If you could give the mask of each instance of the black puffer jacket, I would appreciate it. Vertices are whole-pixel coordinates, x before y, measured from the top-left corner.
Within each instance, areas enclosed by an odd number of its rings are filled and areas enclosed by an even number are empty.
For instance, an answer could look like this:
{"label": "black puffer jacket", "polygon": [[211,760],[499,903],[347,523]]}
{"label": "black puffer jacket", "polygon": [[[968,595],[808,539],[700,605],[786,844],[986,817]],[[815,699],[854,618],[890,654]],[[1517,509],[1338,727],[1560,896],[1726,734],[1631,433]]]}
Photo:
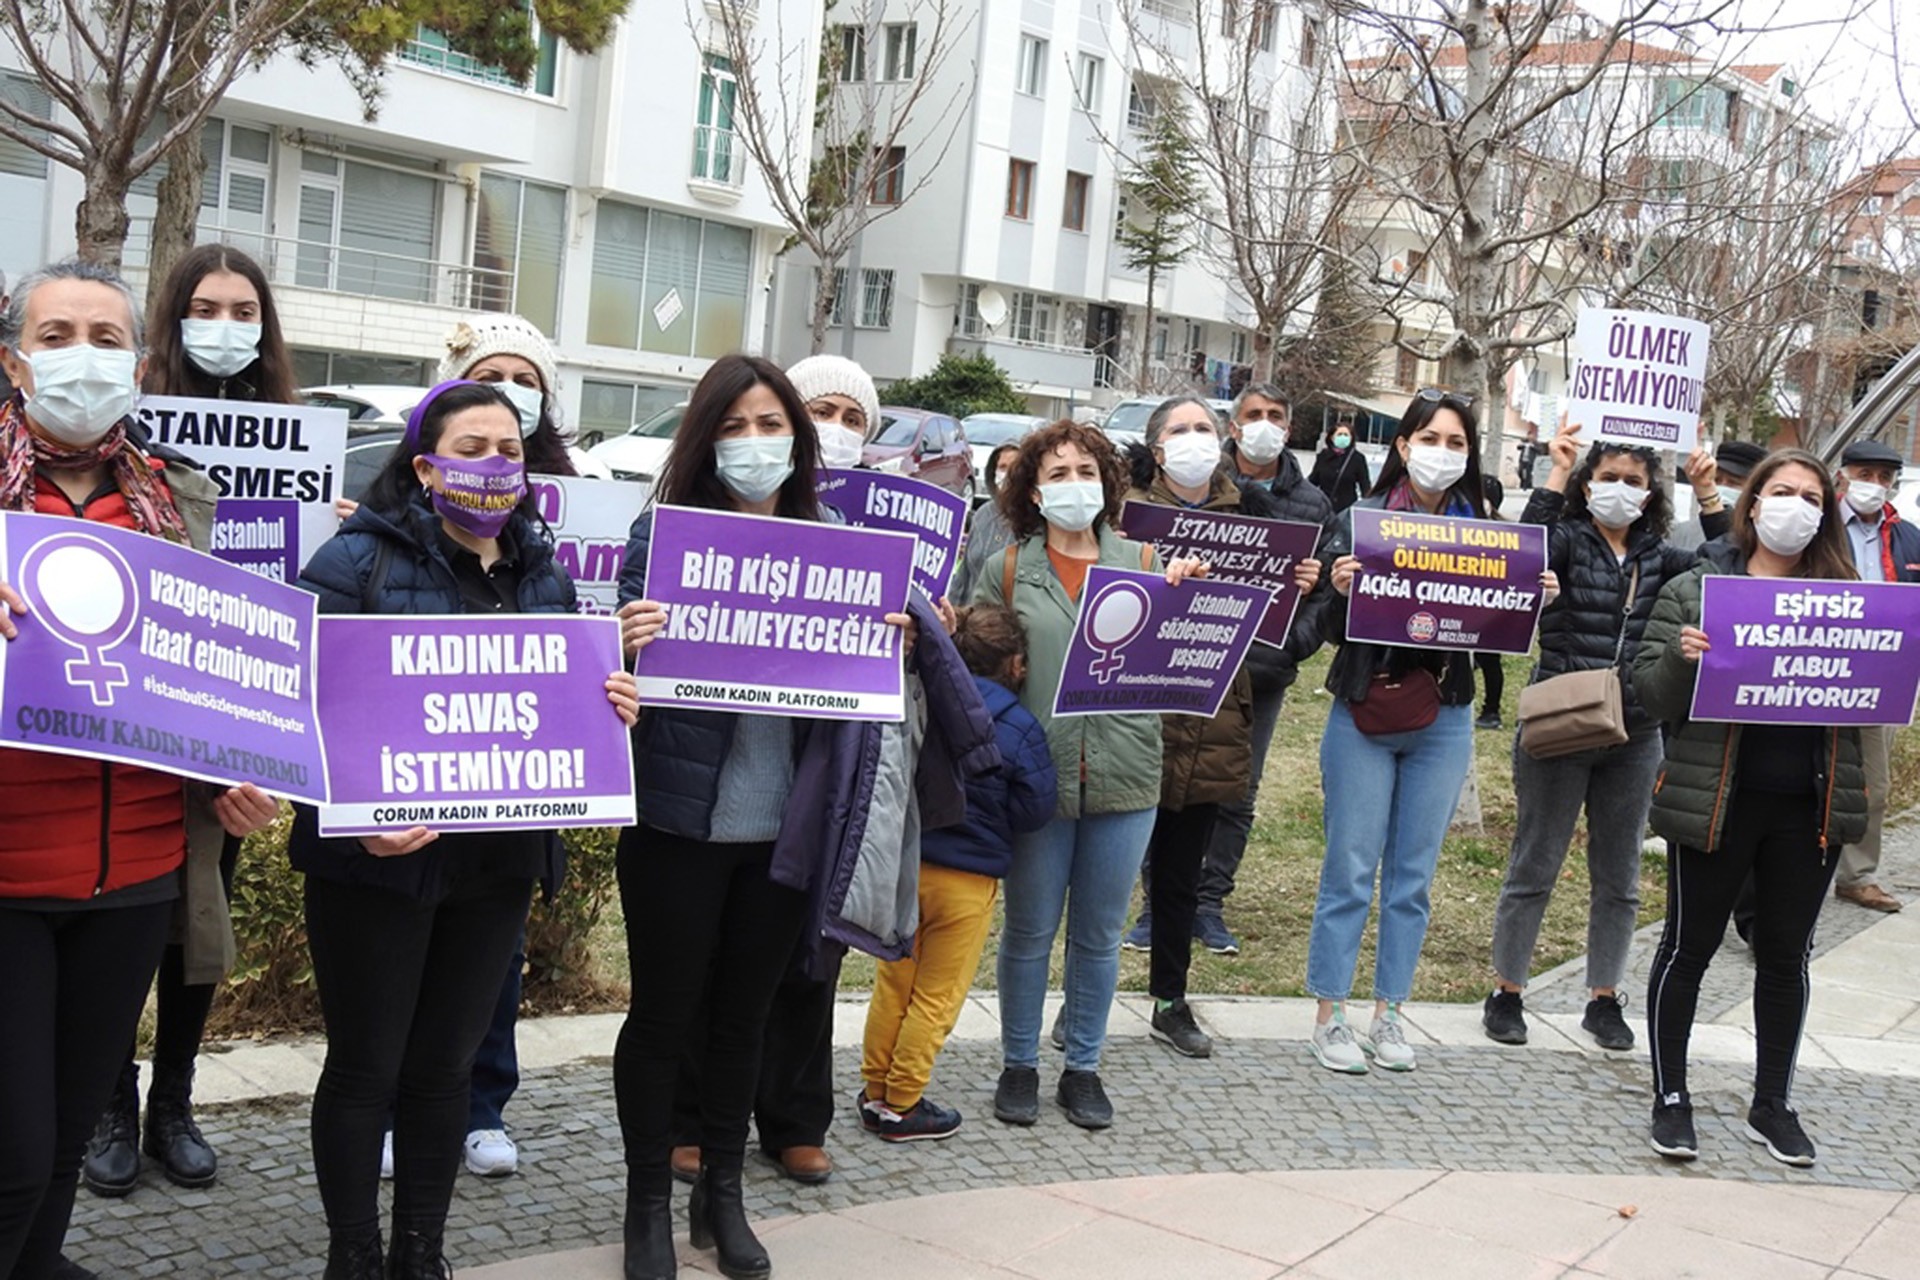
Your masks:
{"label": "black puffer jacket", "polygon": [[[1386,672],[1399,675],[1420,667],[1433,672],[1439,685],[1441,704],[1450,706],[1471,705],[1477,697],[1472,652],[1348,642],[1345,638],[1349,599],[1334,591],[1320,618],[1326,642],[1339,646],[1324,683],[1328,691],[1350,703],[1365,702],[1375,673]],[[1384,509],[1387,495],[1365,497],[1335,517],[1335,532],[1321,557],[1330,583],[1333,561],[1352,552],[1353,540],[1351,511],[1356,508]]]}
{"label": "black puffer jacket", "polygon": [[1366,458],[1357,447],[1350,446],[1343,451],[1328,445],[1317,455],[1310,479],[1312,485],[1328,497],[1335,511],[1345,510],[1365,494],[1371,483],[1370,470]]}
{"label": "black puffer jacket", "polygon": [[[1548,526],[1548,566],[1559,576],[1560,594],[1542,613],[1539,630],[1540,659],[1532,677],[1536,681],[1575,671],[1602,669],[1613,664],[1621,637],[1622,613],[1636,567],[1639,575],[1620,658],[1629,729],[1639,729],[1654,719],[1641,709],[1625,673],[1631,666],[1663,584],[1691,570],[1699,552],[1680,549],[1658,537],[1641,522],[1630,529],[1625,562],[1619,562],[1604,535],[1588,515],[1564,519],[1565,494],[1542,488],[1533,489],[1520,521]],[[1729,522],[1724,512],[1707,517],[1707,537],[1720,538]]]}

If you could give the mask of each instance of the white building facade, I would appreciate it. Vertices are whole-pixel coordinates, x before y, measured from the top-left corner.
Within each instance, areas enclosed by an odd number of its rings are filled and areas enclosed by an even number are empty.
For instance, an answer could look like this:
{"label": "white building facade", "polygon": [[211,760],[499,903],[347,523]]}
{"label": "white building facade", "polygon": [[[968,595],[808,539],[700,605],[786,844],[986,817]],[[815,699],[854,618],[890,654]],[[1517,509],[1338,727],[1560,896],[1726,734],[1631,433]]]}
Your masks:
{"label": "white building facade", "polygon": [[[698,6],[633,13],[598,55],[577,56],[541,32],[538,70],[525,88],[453,51],[428,30],[390,64],[377,120],[368,123],[344,75],[279,59],[239,80],[221,103],[204,136],[208,163],[198,238],[231,242],[258,257],[269,274],[302,383],[428,383],[454,323],[474,310],[518,311],[552,337],[560,354],[563,416],[585,434],[614,433],[681,399],[716,356],[758,347],[765,331],[769,277],[785,233],[732,130],[733,76],[716,16]],[[81,176],[23,148],[0,141],[0,265],[9,275],[72,252]],[[158,173],[136,184],[125,264],[136,289],[142,288]],[[818,39],[819,8],[809,0],[761,0],[756,14]],[[45,91],[12,65],[0,66],[0,91],[45,111]]]}

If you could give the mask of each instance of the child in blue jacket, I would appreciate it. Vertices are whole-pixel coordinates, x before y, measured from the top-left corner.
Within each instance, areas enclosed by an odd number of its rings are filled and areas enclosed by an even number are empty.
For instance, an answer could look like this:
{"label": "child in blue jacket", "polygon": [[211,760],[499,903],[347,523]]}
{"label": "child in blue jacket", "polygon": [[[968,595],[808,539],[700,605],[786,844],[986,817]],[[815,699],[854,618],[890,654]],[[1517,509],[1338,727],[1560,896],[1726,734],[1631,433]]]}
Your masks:
{"label": "child in blue jacket", "polygon": [[1000,882],[1012,865],[1014,836],[1038,830],[1053,817],[1057,801],[1055,770],[1042,727],[1017,699],[1026,675],[1026,636],[1017,614],[996,605],[959,610],[952,640],[973,675],[994,727],[1003,766],[968,781],[965,821],[925,832],[922,838],[918,931],[912,957],[879,965],[865,1030],[862,1091],[857,1101],[863,1126],[888,1141],[947,1138],[960,1128],[961,1113],[923,1097],[937,1055],[954,1026],[978,968]]}

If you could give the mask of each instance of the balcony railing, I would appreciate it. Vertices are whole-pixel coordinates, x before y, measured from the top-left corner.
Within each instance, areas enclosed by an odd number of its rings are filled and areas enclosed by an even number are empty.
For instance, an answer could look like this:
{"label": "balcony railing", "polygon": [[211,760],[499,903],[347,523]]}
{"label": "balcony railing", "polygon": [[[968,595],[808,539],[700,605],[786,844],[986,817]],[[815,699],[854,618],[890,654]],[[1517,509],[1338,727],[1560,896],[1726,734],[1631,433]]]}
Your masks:
{"label": "balcony railing", "polygon": [[[516,278],[508,271],[227,228],[201,226],[197,242],[230,244],[255,258],[274,286],[308,288],[353,296],[382,298],[466,310],[512,310]],[[147,266],[152,227],[150,217],[133,221],[123,254],[126,267],[138,269]]]}
{"label": "balcony railing", "polygon": [[691,177],[696,180],[737,187],[743,183],[747,159],[746,148],[733,130],[713,125],[695,125]]}

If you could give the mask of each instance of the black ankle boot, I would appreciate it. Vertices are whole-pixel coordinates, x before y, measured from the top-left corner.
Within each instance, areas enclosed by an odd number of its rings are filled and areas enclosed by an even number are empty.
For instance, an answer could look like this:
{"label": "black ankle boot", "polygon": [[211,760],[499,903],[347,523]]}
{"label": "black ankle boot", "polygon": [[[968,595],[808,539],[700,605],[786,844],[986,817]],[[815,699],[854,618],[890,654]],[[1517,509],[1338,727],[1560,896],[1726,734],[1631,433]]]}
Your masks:
{"label": "black ankle boot", "polygon": [[160,1163],[168,1180],[181,1187],[198,1188],[213,1184],[217,1175],[217,1157],[197,1126],[191,1112],[192,1065],[183,1070],[155,1065],[148,1095],[143,1152]]}
{"label": "black ankle boot", "polygon": [[717,1247],[720,1272],[732,1280],[763,1280],[771,1274],[770,1258],[753,1233],[744,1213],[741,1165],[735,1162],[721,1167],[704,1162],[689,1203],[690,1234],[693,1247],[703,1249]]}
{"label": "black ankle boot", "polygon": [[632,1190],[627,1195],[624,1226],[624,1280],[675,1280],[677,1269],[671,1208],[671,1189],[656,1192]]}
{"label": "black ankle boot", "polygon": [[369,1233],[357,1235],[333,1233],[330,1238],[328,1257],[323,1280],[385,1280],[385,1263],[380,1232],[376,1229]]}
{"label": "black ankle boot", "polygon": [[438,1233],[430,1235],[411,1231],[397,1231],[386,1261],[386,1280],[451,1280],[454,1272],[442,1252],[442,1236]]}
{"label": "black ankle boot", "polygon": [[136,1185],[140,1169],[139,1134],[139,1102],[137,1068],[130,1060],[124,1067],[107,1108],[98,1121],[95,1132],[87,1147],[82,1167],[82,1180],[95,1195],[118,1198],[127,1195]]}

